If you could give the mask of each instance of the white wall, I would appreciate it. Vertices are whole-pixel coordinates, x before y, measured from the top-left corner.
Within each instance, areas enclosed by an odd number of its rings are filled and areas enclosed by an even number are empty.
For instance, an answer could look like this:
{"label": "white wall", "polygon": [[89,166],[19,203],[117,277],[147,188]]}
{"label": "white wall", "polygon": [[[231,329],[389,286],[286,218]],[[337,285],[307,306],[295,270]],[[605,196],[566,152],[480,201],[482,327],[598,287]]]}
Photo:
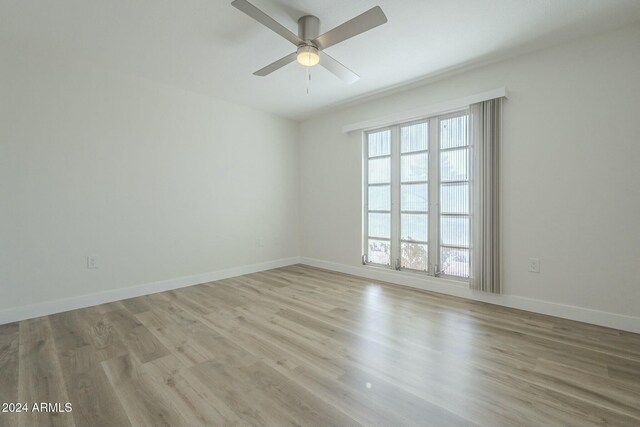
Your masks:
{"label": "white wall", "polygon": [[[507,85],[510,95],[504,106],[503,185],[504,280],[506,296],[501,297],[503,302],[514,296],[630,316],[640,316],[640,119],[638,115],[640,98],[640,24],[610,33],[574,42],[461,73],[415,88],[329,112],[303,123],[301,129],[301,154],[302,206],[301,216],[302,256],[355,268],[361,264],[361,202],[362,198],[361,137],[359,132],[341,134],[341,126],[471,95]],[[541,274],[527,273],[528,257],[541,258]]]}
{"label": "white wall", "polygon": [[[55,54],[0,44],[0,312],[38,303],[132,287],[142,284],[298,256],[336,268],[355,269],[361,265],[361,135],[341,133],[343,125],[442,102],[506,85],[511,93],[504,110],[504,273],[506,294],[493,301],[541,301],[543,305],[522,305],[544,312],[546,301],[557,305],[550,313],[562,315],[563,304],[585,310],[573,318],[613,325],[607,313],[624,316],[620,328],[640,317],[640,121],[637,116],[640,97],[640,25],[461,73],[418,87],[322,114],[302,125],[241,106],[103,70]],[[464,295],[463,286],[431,281],[424,287]],[[541,274],[527,273],[527,258],[541,258]],[[97,253],[101,268],[87,271],[85,256]],[[360,272],[389,280],[396,275],[361,268]]]}
{"label": "white wall", "polygon": [[[0,217],[0,310],[33,304],[295,256],[299,254],[298,124],[266,113],[150,82],[93,68],[88,65],[22,46],[5,45],[0,46]],[[86,269],[86,255],[99,255],[99,270]]]}

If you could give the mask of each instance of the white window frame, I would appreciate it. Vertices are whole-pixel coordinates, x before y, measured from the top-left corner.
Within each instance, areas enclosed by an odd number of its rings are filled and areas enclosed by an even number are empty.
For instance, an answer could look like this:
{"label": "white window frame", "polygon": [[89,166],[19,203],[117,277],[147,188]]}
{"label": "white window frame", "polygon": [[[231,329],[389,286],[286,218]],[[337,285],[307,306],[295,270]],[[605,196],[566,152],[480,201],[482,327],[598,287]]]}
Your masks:
{"label": "white window frame", "polygon": [[[441,214],[440,209],[440,121],[463,115],[470,115],[467,107],[450,113],[435,115],[414,120],[397,123],[387,126],[364,130],[362,148],[363,169],[362,242],[362,260],[363,264],[376,267],[383,267],[457,281],[469,281],[463,277],[444,274],[438,271],[440,267],[440,250],[441,246],[440,225]],[[421,123],[427,123],[428,129],[428,145],[426,150],[428,157],[428,237],[428,263],[426,271],[404,268],[400,267],[401,247],[401,180],[400,162],[401,156],[400,128]],[[390,184],[391,196],[390,263],[386,265],[369,262],[367,258],[368,248],[368,192],[368,134],[376,133],[387,130],[391,130],[391,180]],[[469,151],[469,162],[468,180],[470,184],[470,172],[471,151]]]}

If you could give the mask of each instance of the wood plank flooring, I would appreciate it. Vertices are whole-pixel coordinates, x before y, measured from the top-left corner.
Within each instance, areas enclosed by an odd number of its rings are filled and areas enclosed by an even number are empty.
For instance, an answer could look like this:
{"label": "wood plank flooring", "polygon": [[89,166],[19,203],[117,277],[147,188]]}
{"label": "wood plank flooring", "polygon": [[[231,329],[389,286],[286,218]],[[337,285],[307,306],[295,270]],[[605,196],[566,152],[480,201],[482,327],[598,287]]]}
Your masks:
{"label": "wood plank flooring", "polygon": [[364,425],[503,426],[640,426],[640,335],[396,286],[299,265],[0,326],[0,403],[71,402],[71,413],[0,413],[0,426],[179,426],[183,425],[352,426]]}

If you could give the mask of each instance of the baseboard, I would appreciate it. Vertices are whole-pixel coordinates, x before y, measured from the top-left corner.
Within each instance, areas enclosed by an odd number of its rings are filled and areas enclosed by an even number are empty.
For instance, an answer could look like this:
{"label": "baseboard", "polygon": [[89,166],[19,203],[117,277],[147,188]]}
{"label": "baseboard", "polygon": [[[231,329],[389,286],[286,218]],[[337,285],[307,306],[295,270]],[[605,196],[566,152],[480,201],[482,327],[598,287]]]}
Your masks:
{"label": "baseboard", "polygon": [[422,276],[406,272],[400,272],[368,266],[354,266],[305,257],[300,257],[300,263],[315,267],[349,274],[375,280],[398,284],[425,290],[494,304],[582,322],[636,333],[640,333],[640,317],[629,316],[581,307],[562,304],[512,295],[495,295],[470,290],[466,285],[450,280]]}
{"label": "baseboard", "polygon": [[200,274],[176,278],[91,294],[0,310],[0,325],[18,321],[97,305],[209,282],[300,263],[320,268],[430,291],[504,306],[631,332],[640,333],[640,317],[635,317],[546,301],[510,295],[495,295],[472,291],[466,286],[454,281],[421,276],[415,274],[399,272],[368,266],[354,266],[305,257],[292,257]]}
{"label": "baseboard", "polygon": [[230,268],[222,270],[160,281],[85,295],[44,302],[8,309],[0,310],[0,325],[14,322],[97,305],[180,288],[243,275],[299,263],[299,257],[292,257],[255,264]]}

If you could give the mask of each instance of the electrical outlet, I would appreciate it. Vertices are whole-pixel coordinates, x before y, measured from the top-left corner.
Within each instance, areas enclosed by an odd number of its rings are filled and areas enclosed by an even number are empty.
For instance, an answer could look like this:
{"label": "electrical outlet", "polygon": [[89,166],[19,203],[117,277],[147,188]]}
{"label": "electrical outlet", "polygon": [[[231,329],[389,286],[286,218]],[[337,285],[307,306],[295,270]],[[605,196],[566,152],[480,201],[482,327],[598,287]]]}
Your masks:
{"label": "electrical outlet", "polygon": [[97,269],[98,267],[98,256],[96,255],[90,255],[88,256],[87,257],[87,269]]}
{"label": "electrical outlet", "polygon": [[264,247],[264,238],[258,238],[257,241],[257,246],[260,247]]}
{"label": "electrical outlet", "polygon": [[530,258],[529,261],[529,270],[527,271],[534,273],[540,273],[540,260],[537,258]]}

